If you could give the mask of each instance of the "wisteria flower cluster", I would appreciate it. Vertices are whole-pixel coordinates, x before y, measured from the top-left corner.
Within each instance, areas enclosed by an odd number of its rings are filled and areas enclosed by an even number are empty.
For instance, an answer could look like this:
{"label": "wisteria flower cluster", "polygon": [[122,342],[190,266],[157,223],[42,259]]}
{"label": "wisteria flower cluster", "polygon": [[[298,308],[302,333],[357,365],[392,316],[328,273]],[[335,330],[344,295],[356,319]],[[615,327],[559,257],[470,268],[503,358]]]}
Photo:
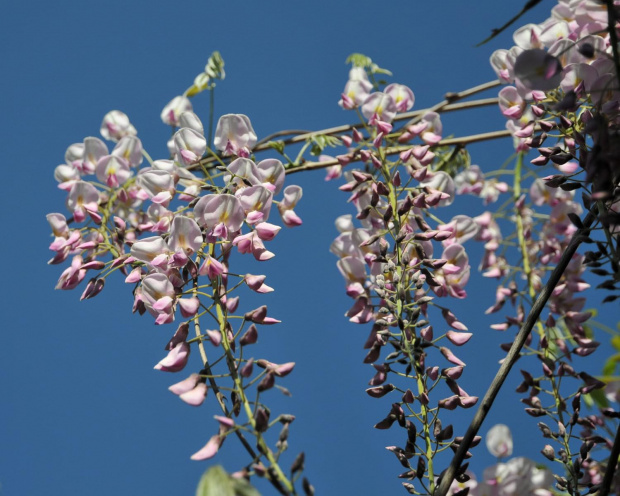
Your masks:
{"label": "wisteria flower cluster", "polygon": [[[525,25],[514,33],[515,47],[494,52],[490,60],[499,80],[453,94],[431,108],[414,112],[415,94],[408,86],[381,80],[392,74],[359,53],[348,58],[352,66],[338,104],[359,117],[359,123],[310,133],[281,132],[282,141],[259,140],[247,115],[227,114],[205,128],[189,100],[225,78],[224,61],[216,51],[185,93],[170,100],[161,113],[162,121],[173,128],[166,158],[152,160],[125,113],[113,110],[104,117],[100,133],[114,148],[95,136],[70,146],[54,175],[65,195],[69,218],[59,212],[47,215],[54,235],[52,264],[66,264],[56,288],[73,289],[86,280],[81,299],[93,298],[103,290],[108,276],[117,270],[133,288],[133,311],[152,316],[156,325],[179,323],[155,369],[174,373],[190,368],[190,352],[198,349],[202,364],[169,390],[190,406],[201,406],[211,390],[219,406],[215,433],[191,459],[212,459],[228,436],[236,435],[252,459],[230,479],[240,481],[264,476],[280,494],[294,494],[305,464],[303,452],[296,456],[288,473],[281,466],[293,416],[285,413],[274,418],[260,396],[292,371],[295,365],[251,357],[250,346],[257,342],[260,326],[279,323],[264,307],[244,308],[238,290],[243,287],[260,294],[272,292],[264,274],[238,274],[233,253],[250,255],[259,263],[276,256],[267,248],[281,228],[271,223],[274,204],[285,227],[303,224],[295,209],[303,194],[300,186],[284,185],[287,173],[326,168],[326,180],[344,179],[339,188],[356,211],[336,218],[337,236],[330,247],[352,303],[345,315],[351,322],[369,327],[363,360],[372,372],[366,394],[390,401],[374,428],[397,430],[402,442],[386,447],[402,467],[402,485],[409,494],[486,496],[620,493],[620,485],[614,476],[619,449],[615,384],[587,368],[587,358],[603,349],[593,334],[594,312],[589,307],[586,268],[606,279],[598,288],[610,292],[603,302],[616,301],[620,279],[620,131],[620,59],[617,35],[620,1],[560,0],[545,23]],[[507,354],[484,398],[466,392],[466,365],[459,350],[475,336],[451,308],[452,299],[470,299],[468,284],[476,265],[484,277],[497,282],[494,298],[484,303],[487,314],[498,316],[491,328],[506,333],[517,331],[502,348]],[[542,456],[559,467],[554,474],[525,457],[512,458],[513,443],[509,428],[501,424],[488,431],[487,448],[501,460],[485,470],[479,484],[464,461],[481,440],[478,431],[512,365],[521,357],[523,383],[518,387],[527,415],[541,418]],[[490,104],[488,99],[458,103],[462,99],[504,84],[495,102],[506,119],[507,130],[457,138],[445,137],[441,113]],[[471,162],[467,143],[511,135],[516,155],[499,170],[489,172]],[[469,430],[460,436],[453,425],[456,412],[477,408]],[[481,199],[477,216],[454,210],[469,195]],[[264,433],[280,425],[276,446],[269,446]],[[609,359],[603,372],[609,377],[617,373],[617,361]],[[472,269],[472,246],[478,241],[481,255]],[[310,496],[315,488],[302,477],[301,489]],[[281,158],[256,158],[263,151],[276,151]],[[215,360],[206,356],[208,342],[218,355]],[[582,243],[593,248],[583,253],[576,251]],[[446,453],[453,457],[449,467],[442,463]],[[330,147],[338,150],[335,157],[324,153]]]}
{"label": "wisteria flower cluster", "polygon": [[[170,387],[170,391],[190,406],[201,406],[211,388],[223,412],[216,416],[217,431],[191,459],[202,460],[213,457],[228,435],[236,434],[251,452],[252,460],[237,476],[255,473],[267,478],[277,487],[290,492],[294,484],[278,465],[277,458],[286,448],[289,425],[295,417],[284,413],[276,419],[283,428],[276,449],[269,448],[263,434],[274,425],[269,409],[260,402],[260,395],[293,370],[294,362],[280,364],[247,356],[248,348],[258,340],[260,326],[280,323],[268,314],[266,306],[239,312],[243,305],[236,292],[242,285],[259,294],[272,292],[265,275],[237,274],[231,266],[233,252],[250,255],[259,263],[276,256],[266,248],[282,228],[272,222],[272,207],[276,206],[285,225],[291,227],[303,224],[294,209],[303,194],[299,186],[285,186],[285,167],[277,158],[255,162],[249,156],[258,139],[247,115],[225,114],[218,120],[212,150],[198,116],[194,114],[187,94],[174,98],[162,111],[162,121],[176,129],[168,145],[171,157],[152,161],[125,113],[113,110],[104,117],[100,135],[115,144],[112,150],[98,137],[88,137],[68,148],[64,163],[56,168],[55,177],[67,196],[66,205],[70,218],[58,212],[47,215],[54,235],[52,264],[70,263],[59,278],[57,289],[72,289],[87,280],[81,299],[95,298],[104,288],[107,277],[117,270],[125,275],[125,282],[133,287],[133,312],[150,314],[158,326],[181,321],[166,347],[167,354],[154,368],[169,373],[195,368],[188,377]],[[200,166],[198,174],[191,171],[206,155],[217,158],[219,166]],[[222,393],[222,376],[232,382],[229,407]],[[201,368],[188,365],[192,348],[201,354]],[[224,374],[215,374],[212,364],[222,360],[227,365]],[[215,360],[207,358],[207,342],[222,356]],[[256,437],[257,452],[244,440],[247,431]],[[257,392],[257,399],[251,405],[247,395],[252,386]],[[213,324],[201,325],[201,319],[211,319]]]}

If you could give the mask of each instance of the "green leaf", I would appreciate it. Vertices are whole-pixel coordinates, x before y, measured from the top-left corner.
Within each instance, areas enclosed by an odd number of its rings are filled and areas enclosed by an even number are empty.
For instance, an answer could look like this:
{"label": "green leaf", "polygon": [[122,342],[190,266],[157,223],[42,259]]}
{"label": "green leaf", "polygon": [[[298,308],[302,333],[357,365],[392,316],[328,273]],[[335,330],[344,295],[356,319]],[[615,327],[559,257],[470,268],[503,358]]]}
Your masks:
{"label": "green leaf", "polygon": [[285,145],[283,141],[268,141],[267,145],[278,152],[279,154],[283,155],[284,151]]}
{"label": "green leaf", "polygon": [[196,496],[236,496],[233,482],[230,477],[220,465],[217,465],[210,468],[204,473],[199,482],[196,492]]}
{"label": "green leaf", "polygon": [[351,63],[355,67],[369,68],[372,64],[372,60],[368,57],[360,53],[353,53],[347,57],[345,63],[347,64]]}
{"label": "green leaf", "polygon": [[325,147],[336,147],[341,145],[341,140],[335,136],[327,135],[314,135],[307,140],[312,143],[310,151],[311,155],[317,156],[321,154]]}
{"label": "green leaf", "polygon": [[250,484],[246,479],[238,478],[240,479],[233,478],[232,480],[236,496],[261,496],[257,489]]}
{"label": "green leaf", "polygon": [[392,76],[392,72],[386,69],[381,68],[376,64],[372,63],[369,68],[370,72],[373,74],[384,74],[390,76]]}
{"label": "green leaf", "polygon": [[615,350],[620,351],[620,336],[613,336],[611,339],[611,343]]}
{"label": "green leaf", "polygon": [[609,406],[609,403],[607,399],[603,390],[601,389],[596,390],[592,391],[583,397],[591,397],[591,398],[597,406],[601,408],[605,408]]}
{"label": "green leaf", "polygon": [[603,367],[603,371],[602,371],[604,376],[613,376],[615,371],[617,367],[620,362],[620,353],[617,353],[608,358]]}
{"label": "green leaf", "polygon": [[225,76],[224,66],[225,64],[223,59],[218,51],[214,51],[209,58],[205,67],[205,72],[209,78],[213,79],[217,79],[224,80]]}

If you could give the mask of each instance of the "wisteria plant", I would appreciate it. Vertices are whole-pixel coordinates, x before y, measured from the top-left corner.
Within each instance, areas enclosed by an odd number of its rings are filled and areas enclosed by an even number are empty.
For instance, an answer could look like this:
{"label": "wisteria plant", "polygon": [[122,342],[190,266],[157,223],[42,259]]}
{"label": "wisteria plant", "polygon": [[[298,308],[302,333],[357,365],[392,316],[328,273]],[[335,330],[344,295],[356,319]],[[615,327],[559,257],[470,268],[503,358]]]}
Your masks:
{"label": "wisteria plant", "polygon": [[[81,300],[101,294],[108,277],[122,275],[132,294],[134,312],[151,315],[156,325],[169,325],[171,337],[156,369],[180,377],[169,389],[184,402],[214,414],[213,433],[192,460],[212,459],[229,436],[247,453],[233,475],[214,465],[199,482],[198,494],[258,494],[251,484],[253,477],[265,478],[280,495],[313,494],[301,446],[292,464],[281,462],[295,415],[272,412],[262,393],[275,387],[286,393],[284,378],[294,370],[294,362],[277,363],[252,355],[262,327],[280,323],[264,306],[249,308],[240,296],[245,287],[259,294],[272,292],[260,263],[274,257],[269,244],[284,226],[304,229],[296,208],[303,190],[289,182],[291,174],[322,168],[358,213],[335,218],[338,234],[330,247],[352,303],[345,316],[368,329],[363,361],[374,368],[366,394],[385,403],[385,414],[373,427],[400,431],[401,444],[387,447],[396,457],[404,489],[411,494],[466,496],[620,494],[617,460],[620,454],[618,357],[593,334],[586,270],[601,280],[595,289],[608,293],[599,312],[617,316],[620,276],[620,59],[618,42],[620,1],[559,0],[546,21],[517,28],[513,47],[490,55],[495,80],[449,95],[430,109],[414,110],[414,92],[402,83],[383,81],[392,74],[361,54],[351,54],[349,78],[337,103],[358,122],[307,133],[282,131],[259,140],[248,116],[241,114],[209,115],[206,127],[193,111],[191,97],[214,89],[225,77],[223,58],[216,51],[190,87],[164,107],[160,118],[173,130],[166,157],[152,159],[127,115],[114,109],[103,118],[100,135],[70,146],[54,175],[65,195],[67,213],[48,214],[54,238],[50,264],[65,264],[56,289],[82,288]],[[467,368],[458,351],[471,339],[465,316],[454,314],[450,301],[467,298],[471,267],[467,247],[477,242],[484,251],[477,270],[497,283],[495,295],[475,297],[481,311],[503,314],[492,327],[509,335],[501,366],[487,391],[465,391],[459,383]],[[466,462],[481,439],[478,433],[504,380],[519,357],[523,380],[518,389],[528,415],[540,418],[540,452],[550,461],[545,468],[524,457],[501,460],[512,455],[511,431],[502,423],[489,430],[485,444],[500,462],[486,469],[478,482]],[[506,119],[506,129],[476,135],[446,138],[442,123],[443,113],[495,105]],[[485,171],[472,163],[467,144],[512,136],[511,157],[499,171]],[[469,202],[478,197],[478,216],[444,214],[448,205]],[[451,423],[450,411],[459,409],[472,418],[468,431],[458,433]],[[255,258],[257,275],[239,269],[240,255]],[[470,97],[502,87],[496,97],[475,100]],[[579,359],[597,353],[597,362]]]}

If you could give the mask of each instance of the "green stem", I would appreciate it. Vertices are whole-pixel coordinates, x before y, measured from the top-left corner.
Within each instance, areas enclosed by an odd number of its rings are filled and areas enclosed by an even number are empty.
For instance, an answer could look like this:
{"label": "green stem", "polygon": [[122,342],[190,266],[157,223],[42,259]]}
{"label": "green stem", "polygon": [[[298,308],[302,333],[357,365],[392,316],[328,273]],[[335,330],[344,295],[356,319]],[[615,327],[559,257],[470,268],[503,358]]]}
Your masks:
{"label": "green stem", "polygon": [[214,92],[215,86],[212,86],[209,92],[210,97],[209,114],[208,138],[208,147],[210,148],[212,147],[213,137],[214,109]]}

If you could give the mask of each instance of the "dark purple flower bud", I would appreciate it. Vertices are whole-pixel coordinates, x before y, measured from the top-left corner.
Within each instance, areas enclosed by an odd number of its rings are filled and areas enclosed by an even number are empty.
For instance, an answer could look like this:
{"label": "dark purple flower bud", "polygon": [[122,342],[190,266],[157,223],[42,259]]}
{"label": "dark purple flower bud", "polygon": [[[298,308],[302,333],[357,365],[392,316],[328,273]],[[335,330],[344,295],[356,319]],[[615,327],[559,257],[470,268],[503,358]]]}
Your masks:
{"label": "dark purple flower bud", "polygon": [[303,471],[304,468],[305,456],[304,452],[300,452],[295,459],[291,467],[291,471],[293,474],[297,472]]}
{"label": "dark purple flower bud", "polygon": [[257,390],[260,392],[270,389],[274,386],[275,382],[275,375],[271,372],[266,374],[264,378],[261,380],[257,386]]}
{"label": "dark purple flower bud", "polygon": [[376,398],[380,398],[393,391],[396,387],[392,384],[389,384],[376,387],[366,389],[367,394],[372,397]]}
{"label": "dark purple flower bud", "polygon": [[178,344],[187,340],[189,328],[189,323],[185,322],[180,324],[176,331],[174,335],[168,343],[164,349],[169,351],[175,348]]}
{"label": "dark purple flower bud", "polygon": [[251,376],[253,370],[253,366],[254,362],[253,358],[250,358],[247,362],[240,370],[240,374],[244,377],[246,378]]}
{"label": "dark purple flower bud", "polygon": [[549,160],[549,158],[542,155],[539,156],[529,162],[533,164],[534,165],[539,166],[543,166],[547,164]]}
{"label": "dark purple flower bud", "polygon": [[252,324],[240,339],[240,345],[243,346],[256,343],[257,341],[258,335],[256,325]]}
{"label": "dark purple flower bud", "polygon": [[555,460],[555,452],[552,446],[548,444],[547,443],[541,452],[548,460],[553,461]]}
{"label": "dark purple flower bud", "polygon": [[267,430],[269,422],[269,412],[262,407],[258,407],[255,414],[255,427],[257,432],[264,432]]}
{"label": "dark purple flower bud", "polygon": [[373,426],[375,427],[373,428],[382,430],[389,429],[396,420],[396,418],[394,415],[390,414],[390,415],[378,423]]}

